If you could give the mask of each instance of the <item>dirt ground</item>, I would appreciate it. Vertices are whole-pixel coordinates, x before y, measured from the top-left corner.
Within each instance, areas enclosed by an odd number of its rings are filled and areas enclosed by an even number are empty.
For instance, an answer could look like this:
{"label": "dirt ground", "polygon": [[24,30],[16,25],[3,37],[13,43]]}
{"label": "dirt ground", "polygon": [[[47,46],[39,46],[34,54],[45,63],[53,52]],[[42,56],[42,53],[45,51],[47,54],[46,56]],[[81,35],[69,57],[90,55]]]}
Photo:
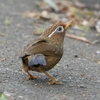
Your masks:
{"label": "dirt ground", "polygon": [[[32,34],[36,27],[41,27],[45,29],[45,27],[50,25],[49,21],[40,21],[33,18],[24,18],[20,15],[26,11],[31,11],[35,9],[38,11],[39,10],[35,3],[35,0],[0,0],[0,33],[4,34],[6,35],[0,35],[0,92],[1,94],[5,94],[7,96],[7,100],[100,100],[100,54],[97,54],[96,51],[100,51],[100,43],[96,44],[88,44],[84,42],[75,40],[76,39],[71,39],[67,37],[65,37],[64,46],[64,55],[62,59],[57,66],[56,66],[51,70],[48,72],[57,79],[63,82],[65,84],[61,85],[50,85],[50,86],[45,83],[49,81],[49,80],[44,74],[35,72],[30,72],[34,75],[38,75],[40,77],[36,80],[32,80],[28,81],[26,79],[27,75],[23,70],[21,64],[21,60],[18,58],[20,50],[28,43],[32,40],[38,37],[38,36]],[[87,34],[88,39],[93,40],[95,40],[100,39],[100,36],[96,37],[95,33],[97,33],[93,30],[90,30]],[[69,31],[74,34],[79,34],[82,32],[71,28],[70,27]],[[7,21],[9,19],[10,23]]]}

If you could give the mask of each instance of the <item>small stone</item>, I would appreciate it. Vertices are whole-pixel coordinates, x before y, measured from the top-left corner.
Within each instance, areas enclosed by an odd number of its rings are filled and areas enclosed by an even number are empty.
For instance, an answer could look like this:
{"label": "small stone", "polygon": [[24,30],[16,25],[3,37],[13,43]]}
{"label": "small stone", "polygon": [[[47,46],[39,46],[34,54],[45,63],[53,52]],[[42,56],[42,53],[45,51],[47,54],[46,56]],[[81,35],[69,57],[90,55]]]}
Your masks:
{"label": "small stone", "polygon": [[4,94],[9,97],[12,95],[6,91],[4,91]]}
{"label": "small stone", "polygon": [[78,55],[74,55],[75,58],[78,58]]}
{"label": "small stone", "polygon": [[19,96],[19,98],[23,98],[23,96]]}
{"label": "small stone", "polygon": [[81,76],[84,76],[84,74],[81,74]]}
{"label": "small stone", "polygon": [[5,61],[6,59],[7,58],[2,58],[1,61]]}
{"label": "small stone", "polygon": [[83,94],[84,99],[86,96],[86,94]]}

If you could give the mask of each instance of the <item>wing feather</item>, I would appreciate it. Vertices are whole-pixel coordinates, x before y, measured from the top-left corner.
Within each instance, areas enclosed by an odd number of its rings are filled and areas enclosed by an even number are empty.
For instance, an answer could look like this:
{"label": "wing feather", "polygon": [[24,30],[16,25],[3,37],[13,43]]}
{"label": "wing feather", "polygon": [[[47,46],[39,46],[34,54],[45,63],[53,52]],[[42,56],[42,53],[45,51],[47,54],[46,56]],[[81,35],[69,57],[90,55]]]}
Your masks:
{"label": "wing feather", "polygon": [[29,55],[36,54],[40,53],[44,55],[55,55],[54,47],[47,42],[49,41],[42,39],[38,39],[30,43],[26,46],[24,48],[21,52],[20,55],[21,58]]}

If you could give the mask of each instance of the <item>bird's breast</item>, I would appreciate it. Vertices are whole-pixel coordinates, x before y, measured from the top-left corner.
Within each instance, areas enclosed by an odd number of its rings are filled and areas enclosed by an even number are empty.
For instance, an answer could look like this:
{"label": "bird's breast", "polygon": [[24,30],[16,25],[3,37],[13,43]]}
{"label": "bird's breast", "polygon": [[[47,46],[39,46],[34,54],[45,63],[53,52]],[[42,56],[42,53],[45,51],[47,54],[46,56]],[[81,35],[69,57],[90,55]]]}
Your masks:
{"label": "bird's breast", "polygon": [[60,43],[53,43],[55,42],[48,44],[51,45],[52,49],[55,53],[55,55],[62,55],[63,53],[63,45],[58,44]]}

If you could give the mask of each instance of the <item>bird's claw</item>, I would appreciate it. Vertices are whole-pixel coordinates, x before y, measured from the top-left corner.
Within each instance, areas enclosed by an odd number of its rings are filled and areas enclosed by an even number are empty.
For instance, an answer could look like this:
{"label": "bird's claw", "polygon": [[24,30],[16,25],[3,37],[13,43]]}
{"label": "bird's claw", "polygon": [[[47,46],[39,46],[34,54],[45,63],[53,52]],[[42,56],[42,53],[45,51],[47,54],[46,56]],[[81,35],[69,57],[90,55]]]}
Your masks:
{"label": "bird's claw", "polygon": [[48,85],[59,85],[63,84],[63,82],[55,81],[50,81],[52,82],[47,82]]}
{"label": "bird's claw", "polygon": [[28,76],[27,80],[36,80],[38,77],[39,76]]}

